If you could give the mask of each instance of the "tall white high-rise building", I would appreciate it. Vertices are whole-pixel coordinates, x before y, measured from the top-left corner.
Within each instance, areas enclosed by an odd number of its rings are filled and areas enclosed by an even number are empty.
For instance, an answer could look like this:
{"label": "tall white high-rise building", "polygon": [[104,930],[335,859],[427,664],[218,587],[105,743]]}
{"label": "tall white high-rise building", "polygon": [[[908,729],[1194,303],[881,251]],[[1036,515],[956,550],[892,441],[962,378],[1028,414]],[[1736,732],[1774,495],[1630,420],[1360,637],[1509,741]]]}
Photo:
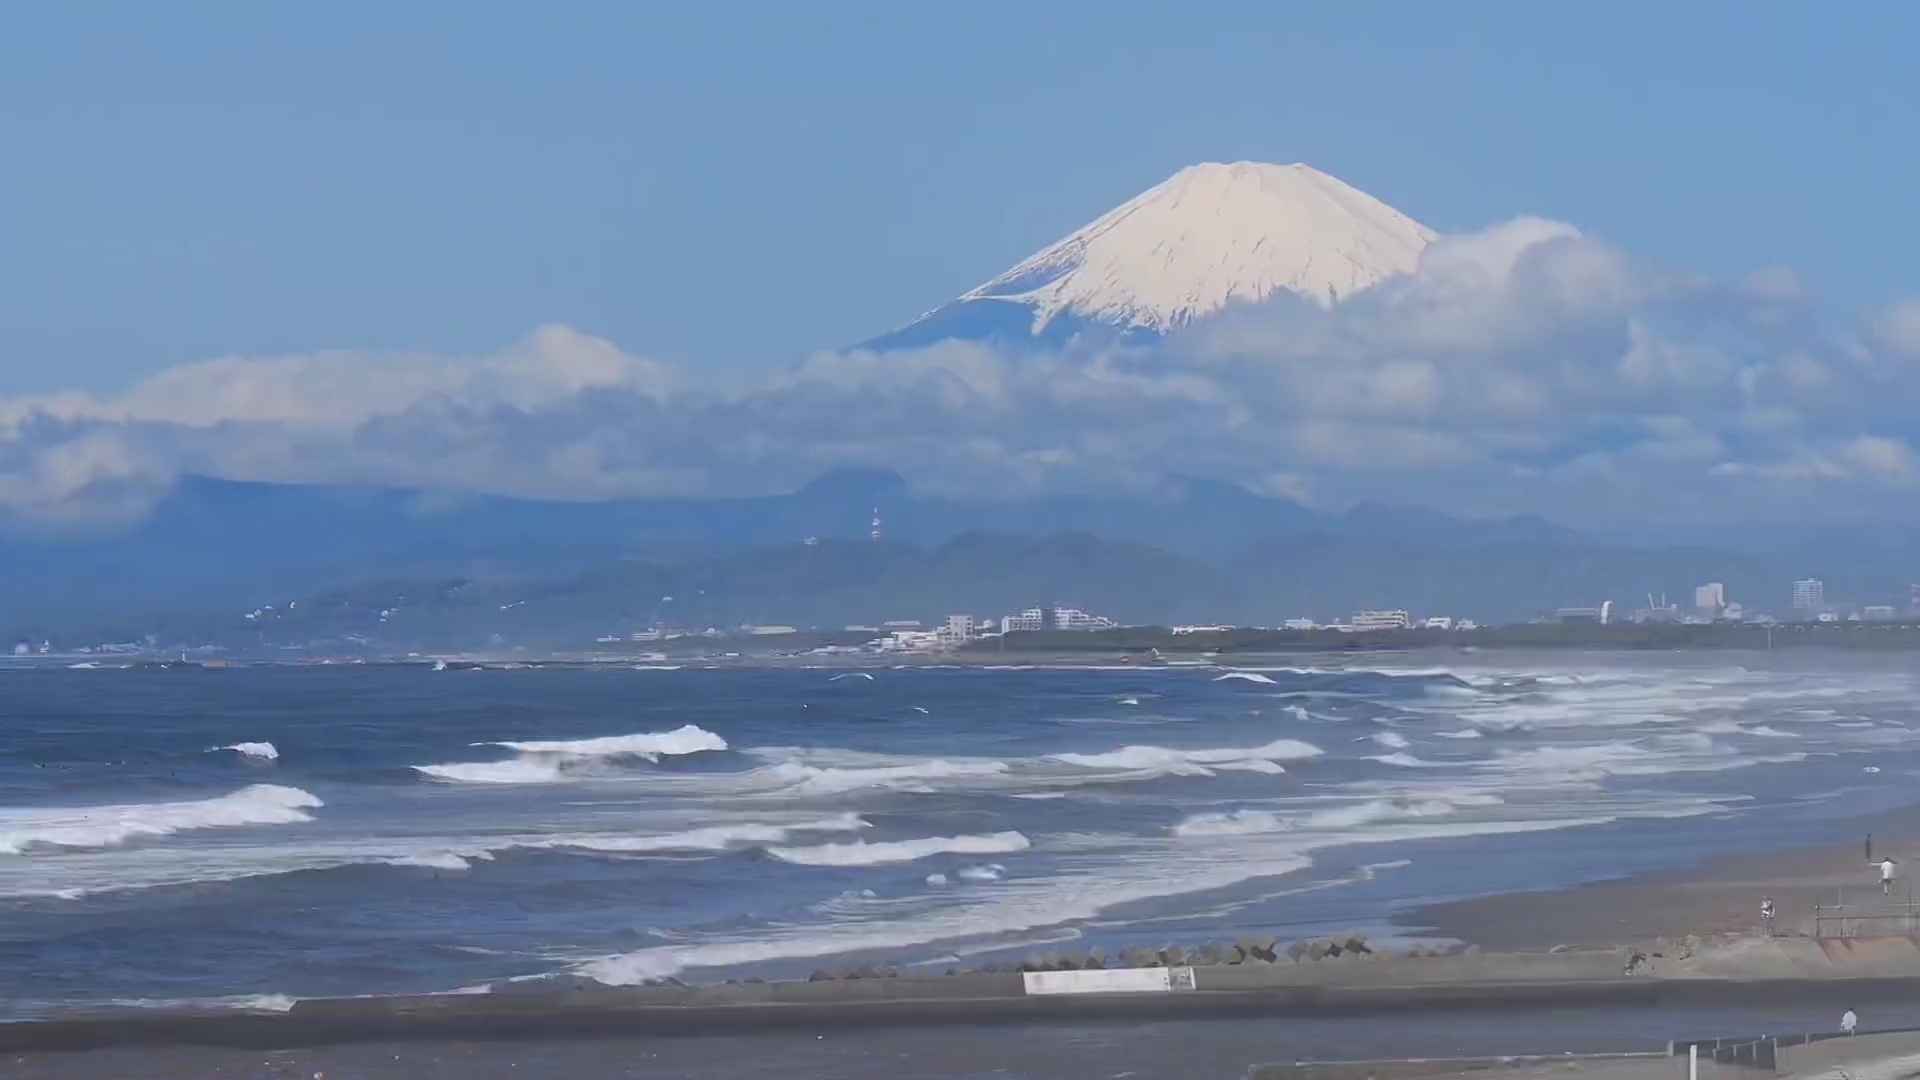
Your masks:
{"label": "tall white high-rise building", "polygon": [[1825,607],[1823,580],[1810,578],[1793,582],[1792,590],[1792,609],[1796,611],[1817,612]]}
{"label": "tall white high-rise building", "polygon": [[1695,587],[1694,594],[1696,611],[1703,615],[1716,617],[1727,607],[1724,584],[1717,582],[1712,582]]}

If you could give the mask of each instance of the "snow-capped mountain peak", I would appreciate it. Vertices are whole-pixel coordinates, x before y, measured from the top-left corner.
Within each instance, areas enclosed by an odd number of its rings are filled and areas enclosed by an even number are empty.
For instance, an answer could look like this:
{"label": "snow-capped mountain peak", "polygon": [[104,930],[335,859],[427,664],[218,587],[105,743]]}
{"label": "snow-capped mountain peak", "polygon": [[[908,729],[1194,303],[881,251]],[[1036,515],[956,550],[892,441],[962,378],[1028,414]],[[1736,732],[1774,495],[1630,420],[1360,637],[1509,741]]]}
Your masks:
{"label": "snow-capped mountain peak", "polygon": [[1304,164],[1281,165],[1245,161],[1192,165],[888,338],[906,345],[940,337],[980,336],[967,330],[984,326],[1001,333],[1013,330],[1007,311],[982,312],[982,305],[1023,307],[1029,335],[1042,336],[1060,320],[1093,322],[1128,331],[1161,333],[1235,303],[1264,300],[1283,289],[1327,306],[1414,267],[1422,250],[1437,237],[1433,231],[1360,190]]}

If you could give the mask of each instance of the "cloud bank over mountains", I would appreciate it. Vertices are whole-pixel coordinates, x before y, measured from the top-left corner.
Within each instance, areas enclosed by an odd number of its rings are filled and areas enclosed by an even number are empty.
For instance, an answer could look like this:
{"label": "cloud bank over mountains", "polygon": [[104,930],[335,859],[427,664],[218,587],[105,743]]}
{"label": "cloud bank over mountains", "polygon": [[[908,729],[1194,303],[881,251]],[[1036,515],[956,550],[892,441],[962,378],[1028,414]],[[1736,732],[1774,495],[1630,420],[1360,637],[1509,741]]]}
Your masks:
{"label": "cloud bank over mountains", "polygon": [[1434,240],[1411,271],[1328,305],[1280,291],[1263,303],[1238,303],[1151,340],[1091,335],[1044,347],[950,340],[902,351],[821,353],[752,384],[726,388],[567,326],[546,326],[493,354],[469,357],[351,351],[270,358],[223,358],[171,368],[109,399],[76,394],[0,399],[0,515],[41,524],[86,525],[136,516],[183,474],[257,480],[393,485],[564,499],[783,491],[835,465],[887,466],[928,490],[954,494],[1149,489],[1171,474],[1212,476],[1331,508],[1371,498],[1476,514],[1535,512],[1580,525],[1625,518],[1667,522],[1800,521],[1811,503],[1841,514],[1912,520],[1920,477],[1920,301],[1823,321],[1809,289],[1783,267],[1724,283],[1653,267],[1565,223],[1525,218]]}

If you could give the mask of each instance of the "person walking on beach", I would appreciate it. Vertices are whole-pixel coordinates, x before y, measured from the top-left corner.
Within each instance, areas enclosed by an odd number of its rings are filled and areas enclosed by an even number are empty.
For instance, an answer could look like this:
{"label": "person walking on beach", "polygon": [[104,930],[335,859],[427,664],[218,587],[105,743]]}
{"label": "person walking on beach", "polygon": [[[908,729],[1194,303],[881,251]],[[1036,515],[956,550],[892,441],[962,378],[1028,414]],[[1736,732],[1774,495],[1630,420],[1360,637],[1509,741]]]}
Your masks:
{"label": "person walking on beach", "polygon": [[1760,907],[1760,914],[1765,932],[1769,937],[1774,936],[1775,906],[1771,897],[1767,896],[1762,899]]}
{"label": "person walking on beach", "polygon": [[1881,883],[1884,896],[1890,896],[1896,872],[1896,863],[1889,857],[1884,857],[1879,866]]}
{"label": "person walking on beach", "polygon": [[1859,1022],[1855,1012],[1849,1007],[1841,1019],[1841,1029],[1849,1037],[1854,1036]]}

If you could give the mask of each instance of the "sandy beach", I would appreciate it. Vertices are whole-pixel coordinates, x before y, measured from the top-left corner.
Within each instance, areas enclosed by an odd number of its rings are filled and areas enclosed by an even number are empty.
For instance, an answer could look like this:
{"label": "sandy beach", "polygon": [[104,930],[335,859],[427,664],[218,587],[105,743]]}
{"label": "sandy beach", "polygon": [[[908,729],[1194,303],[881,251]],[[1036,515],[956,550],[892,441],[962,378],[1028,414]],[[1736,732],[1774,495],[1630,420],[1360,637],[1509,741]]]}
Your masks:
{"label": "sandy beach", "polygon": [[[1548,950],[1556,946],[1609,947],[1688,937],[1762,933],[1761,901],[1770,896],[1776,905],[1775,934],[1812,936],[1815,906],[1842,905],[1885,910],[1877,869],[1865,860],[1864,840],[1871,833],[1876,853],[1893,856],[1899,866],[1894,903],[1915,899],[1916,876],[1920,876],[1920,810],[1908,809],[1859,821],[1860,842],[1795,848],[1709,859],[1687,869],[1598,882],[1569,889],[1501,894],[1422,907],[1407,912],[1402,923],[1494,951]],[[1898,922],[1884,922],[1882,932],[1907,932]]]}

